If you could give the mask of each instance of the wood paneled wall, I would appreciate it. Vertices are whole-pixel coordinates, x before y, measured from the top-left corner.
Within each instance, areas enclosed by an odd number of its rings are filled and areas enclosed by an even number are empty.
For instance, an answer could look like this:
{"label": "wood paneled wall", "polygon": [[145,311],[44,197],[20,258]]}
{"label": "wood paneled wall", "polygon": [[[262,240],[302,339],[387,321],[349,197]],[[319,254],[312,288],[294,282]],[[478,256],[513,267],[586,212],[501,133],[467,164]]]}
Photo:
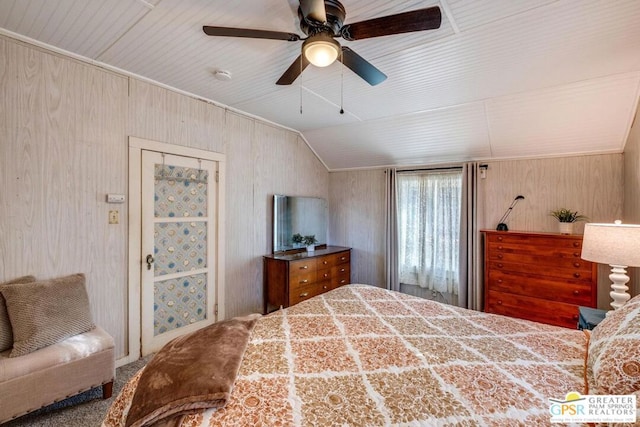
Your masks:
{"label": "wood paneled wall", "polygon": [[[622,220],[627,223],[640,224],[640,103],[637,108],[635,118],[624,151],[624,206]],[[640,268],[629,268],[628,271],[630,278],[629,286],[631,295],[634,296],[640,294]]]}
{"label": "wood paneled wall", "polygon": [[[5,37],[0,37],[0,88],[2,107],[0,117],[0,281],[26,274],[47,278],[84,271],[95,321],[115,337],[117,357],[127,356],[127,204],[113,205],[106,203],[106,193],[127,193],[128,183],[127,153],[128,135],[226,154],[226,317],[260,311],[262,306],[262,255],[271,252],[271,198],[273,194],[305,195],[328,198],[328,172],[298,134],[147,82],[119,74]],[[108,225],[109,209],[120,210],[120,224]]]}
{"label": "wood paneled wall", "polygon": [[[52,55],[0,37],[0,90],[2,103],[0,149],[0,281],[28,274],[44,279],[80,272],[85,273],[94,320],[107,328],[119,344],[119,353],[123,351],[127,326],[126,294],[126,205],[107,205],[106,193],[126,193],[126,168],[127,78],[98,68]],[[121,224],[108,226],[109,209],[119,209]]]}
{"label": "wood paneled wall", "polygon": [[[550,210],[565,207],[583,212],[593,221],[611,222],[622,215],[623,186],[622,155],[613,154],[530,160],[521,160],[488,162],[487,178],[480,181],[480,204],[484,210],[481,216],[486,221],[480,227],[494,229],[499,219],[515,197],[520,194],[526,197],[514,209],[507,222],[511,230],[557,232],[557,221],[548,215]],[[380,266],[384,260],[384,217],[385,179],[382,169],[330,173],[330,202],[332,214],[330,224],[331,242],[353,247],[355,256],[353,279],[361,282],[384,286],[384,269]],[[608,268],[602,267],[599,276],[599,306],[609,307],[609,289]],[[579,224],[575,232],[582,233],[584,225]]]}
{"label": "wood paneled wall", "polygon": [[[557,220],[549,215],[550,211],[564,207],[581,212],[595,222],[611,222],[622,215],[623,192],[622,155],[618,154],[543,159],[488,162],[487,178],[480,181],[480,189],[485,208],[483,228],[494,229],[502,215],[517,195],[522,195],[526,198],[520,201],[506,221],[510,230],[557,232]],[[584,222],[578,222],[574,231],[582,234],[584,227]]]}
{"label": "wood paneled wall", "polygon": [[330,191],[329,202],[331,214],[329,224],[329,241],[333,244],[343,246],[352,247],[351,270],[351,280],[355,283],[369,284],[385,288],[385,271],[384,267],[385,245],[385,171],[380,169],[370,170],[338,172],[330,173],[329,187]]}

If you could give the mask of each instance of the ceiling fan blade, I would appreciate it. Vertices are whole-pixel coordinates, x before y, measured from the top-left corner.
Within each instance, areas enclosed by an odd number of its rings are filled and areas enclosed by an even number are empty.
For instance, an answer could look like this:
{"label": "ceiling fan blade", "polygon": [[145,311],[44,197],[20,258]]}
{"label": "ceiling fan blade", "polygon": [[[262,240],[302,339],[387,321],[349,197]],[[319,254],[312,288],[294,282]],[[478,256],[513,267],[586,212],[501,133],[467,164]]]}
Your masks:
{"label": "ceiling fan blade", "polygon": [[272,31],[251,29],[233,28],[225,27],[207,26],[203,26],[204,33],[210,36],[216,36],[237,37],[250,38],[267,39],[291,41],[300,41],[300,36],[294,33]]}
{"label": "ceiling fan blade", "polygon": [[387,76],[366,60],[349,48],[342,46],[342,55],[338,57],[340,61],[372,86],[374,86],[386,80]]}
{"label": "ceiling fan blade", "polygon": [[327,21],[326,11],[325,6],[324,0],[300,0],[300,7],[303,15],[305,19],[309,19],[316,22],[323,23]]}
{"label": "ceiling fan blade", "polygon": [[309,65],[309,61],[302,55],[299,55],[284,73],[276,83],[278,85],[291,85],[304,70]]}
{"label": "ceiling fan blade", "polygon": [[341,30],[342,37],[347,40],[358,40],[375,37],[404,33],[435,29],[440,27],[442,18],[440,9],[437,5],[429,8],[421,9],[373,19],[344,25]]}

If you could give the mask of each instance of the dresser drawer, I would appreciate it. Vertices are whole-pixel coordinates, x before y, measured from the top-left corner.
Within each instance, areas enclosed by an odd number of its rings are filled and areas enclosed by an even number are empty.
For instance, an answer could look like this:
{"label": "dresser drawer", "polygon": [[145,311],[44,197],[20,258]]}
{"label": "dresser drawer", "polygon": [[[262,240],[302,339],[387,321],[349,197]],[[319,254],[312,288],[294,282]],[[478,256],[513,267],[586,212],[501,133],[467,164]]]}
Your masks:
{"label": "dresser drawer", "polygon": [[513,273],[492,270],[489,274],[489,289],[497,291],[561,302],[586,306],[590,305],[593,298],[592,291],[592,287],[590,283],[577,281],[566,281],[549,278],[532,278]]}
{"label": "dresser drawer", "polygon": [[301,273],[297,275],[292,275],[290,278],[290,289],[295,289],[313,284],[317,282],[317,276],[315,271],[310,271],[312,272],[307,272]]}
{"label": "dresser drawer", "polygon": [[317,260],[317,268],[320,269],[329,269],[335,265],[335,256],[331,255],[320,257]]}
{"label": "dresser drawer", "polygon": [[[313,284],[296,288],[291,288],[289,299],[289,305],[293,305],[317,295],[319,295],[329,289],[328,288],[327,283],[313,283]],[[325,289],[323,286],[327,286]]]}
{"label": "dresser drawer", "polygon": [[530,264],[511,262],[494,261],[488,260],[487,265],[490,271],[505,271],[530,275],[532,277],[541,277],[549,276],[564,280],[573,280],[590,281],[594,279],[592,269],[563,268],[542,263],[538,264]]}
{"label": "dresser drawer", "polygon": [[578,321],[578,307],[577,305],[545,300],[537,298],[494,291],[489,291],[486,303],[486,312],[504,315],[575,329]]}
{"label": "dresser drawer", "polygon": [[350,266],[347,264],[342,264],[336,266],[332,268],[332,276],[335,276],[346,273],[348,275],[350,271]]}
{"label": "dresser drawer", "polygon": [[339,253],[320,257],[317,258],[317,269],[330,268],[340,264],[350,264],[350,252],[348,251]]}
{"label": "dresser drawer", "polygon": [[289,264],[289,276],[295,276],[304,275],[312,271],[315,274],[317,267],[317,260],[314,258],[309,258],[307,259],[292,261]]}
{"label": "dresser drawer", "polygon": [[328,268],[330,269],[319,269],[317,272],[317,281],[330,281],[332,277],[332,269]]}
{"label": "dresser drawer", "polygon": [[530,250],[528,252],[522,251],[494,248],[489,247],[488,258],[490,261],[519,263],[549,266],[554,266],[590,272],[592,268],[592,263],[581,259],[579,253],[553,251],[552,249],[548,249],[547,253],[540,253],[532,254]]}
{"label": "dresser drawer", "polygon": [[530,249],[537,252],[545,249],[556,250],[560,249],[567,250],[576,250],[581,251],[582,245],[582,241],[581,237],[577,237],[558,235],[547,235],[518,233],[495,233],[485,236],[490,246],[495,243],[510,244],[516,245],[524,250]]}
{"label": "dresser drawer", "polygon": [[350,251],[347,251],[333,255],[335,264],[334,265],[350,264]]}
{"label": "dresser drawer", "polygon": [[537,245],[532,243],[528,245],[526,244],[507,241],[509,242],[489,242],[487,246],[490,253],[509,253],[523,255],[532,255],[567,258],[570,259],[576,258],[580,259],[581,253],[581,243],[578,247],[568,246],[550,246],[545,244],[541,245]]}
{"label": "dresser drawer", "polygon": [[345,271],[335,274],[332,279],[332,288],[334,288],[345,285],[350,283],[350,273],[349,269],[346,269]]}

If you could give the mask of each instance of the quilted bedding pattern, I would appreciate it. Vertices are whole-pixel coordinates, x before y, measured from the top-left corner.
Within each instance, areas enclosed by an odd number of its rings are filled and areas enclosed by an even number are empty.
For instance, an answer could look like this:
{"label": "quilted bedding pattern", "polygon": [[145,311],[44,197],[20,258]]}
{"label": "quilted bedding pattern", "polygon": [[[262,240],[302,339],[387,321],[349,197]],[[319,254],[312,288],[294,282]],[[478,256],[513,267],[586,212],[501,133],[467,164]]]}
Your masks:
{"label": "quilted bedding pattern", "polygon": [[[367,425],[550,426],[549,398],[562,398],[572,390],[586,395],[584,375],[588,333],[462,309],[366,285],[348,285],[261,318],[254,329],[228,404],[223,409],[204,411],[185,417],[182,426],[288,426]],[[109,427],[123,425],[138,378],[139,372],[125,387],[112,406],[103,425]]]}

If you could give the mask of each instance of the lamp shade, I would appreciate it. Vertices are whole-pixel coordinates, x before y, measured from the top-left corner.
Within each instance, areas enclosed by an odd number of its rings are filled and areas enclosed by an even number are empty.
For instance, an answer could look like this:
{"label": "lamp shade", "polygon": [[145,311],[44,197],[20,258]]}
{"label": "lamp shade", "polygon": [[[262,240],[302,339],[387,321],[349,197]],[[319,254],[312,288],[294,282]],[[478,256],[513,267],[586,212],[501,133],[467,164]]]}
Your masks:
{"label": "lamp shade", "polygon": [[581,258],[592,262],[622,266],[640,266],[640,225],[628,224],[592,223],[586,223],[584,231]]}

